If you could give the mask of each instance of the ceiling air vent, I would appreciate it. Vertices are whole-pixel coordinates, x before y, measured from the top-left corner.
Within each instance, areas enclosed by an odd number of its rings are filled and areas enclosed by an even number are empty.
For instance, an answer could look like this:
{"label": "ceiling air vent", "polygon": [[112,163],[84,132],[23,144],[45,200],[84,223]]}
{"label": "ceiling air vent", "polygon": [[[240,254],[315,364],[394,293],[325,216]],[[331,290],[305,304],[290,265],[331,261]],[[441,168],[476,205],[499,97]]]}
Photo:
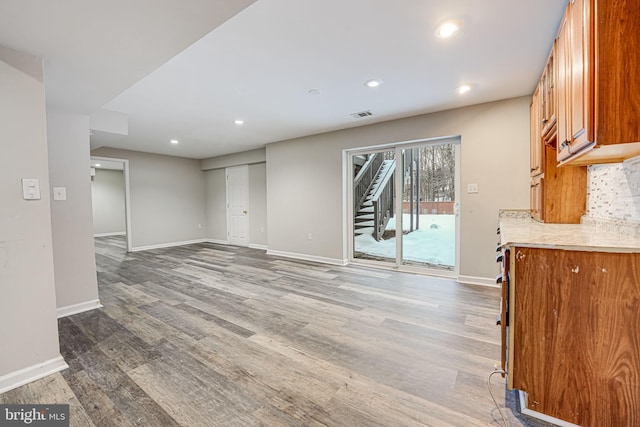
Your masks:
{"label": "ceiling air vent", "polygon": [[370,110],[367,110],[365,111],[354,113],[351,114],[352,117],[357,119],[362,118],[368,117],[373,115]]}

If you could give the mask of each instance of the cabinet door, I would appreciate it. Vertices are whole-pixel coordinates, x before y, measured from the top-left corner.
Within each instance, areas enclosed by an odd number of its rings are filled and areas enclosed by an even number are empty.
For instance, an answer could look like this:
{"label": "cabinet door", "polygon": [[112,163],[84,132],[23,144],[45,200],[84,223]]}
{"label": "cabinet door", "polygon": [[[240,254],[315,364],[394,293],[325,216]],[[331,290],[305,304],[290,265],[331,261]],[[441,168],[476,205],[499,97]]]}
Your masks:
{"label": "cabinet door", "polygon": [[531,134],[530,149],[530,175],[534,176],[542,173],[542,156],[541,152],[542,148],[541,129],[541,123],[540,118],[541,114],[540,101],[540,84],[534,92],[530,109],[530,124],[531,128],[530,130]]}
{"label": "cabinet door", "polygon": [[585,252],[555,249],[518,247],[511,249],[512,264],[511,275],[512,304],[509,308],[513,316],[510,322],[510,341],[509,376],[512,380],[512,386],[528,393],[528,408],[581,426],[640,426],[640,352],[638,346],[640,331],[640,313],[637,308],[640,297],[640,254],[622,253]]}
{"label": "cabinet door", "polygon": [[555,86],[555,42],[552,51],[549,57],[542,77],[541,98],[541,109],[542,115],[541,119],[542,131],[541,133],[543,140],[547,140],[549,132],[554,128],[556,123]]}
{"label": "cabinet door", "polygon": [[533,218],[539,221],[544,221],[543,214],[543,184],[544,180],[542,176],[540,175],[535,177],[531,178],[530,187],[530,213]]}
{"label": "cabinet door", "polygon": [[555,59],[556,69],[557,125],[557,160],[562,161],[570,156],[569,148],[569,144],[571,140],[570,131],[570,81],[569,76],[571,72],[571,65],[569,59],[569,46],[568,46],[570,27],[570,23],[568,19],[569,11],[567,7],[567,11],[561,23],[556,44],[556,55]]}
{"label": "cabinet door", "polygon": [[571,95],[570,112],[571,118],[570,123],[571,135],[570,150],[572,154],[581,150],[593,142],[593,113],[594,109],[593,88],[593,67],[592,54],[593,50],[591,42],[592,33],[591,26],[591,0],[572,0],[570,7],[570,24],[569,49],[571,67],[570,78],[570,89]]}

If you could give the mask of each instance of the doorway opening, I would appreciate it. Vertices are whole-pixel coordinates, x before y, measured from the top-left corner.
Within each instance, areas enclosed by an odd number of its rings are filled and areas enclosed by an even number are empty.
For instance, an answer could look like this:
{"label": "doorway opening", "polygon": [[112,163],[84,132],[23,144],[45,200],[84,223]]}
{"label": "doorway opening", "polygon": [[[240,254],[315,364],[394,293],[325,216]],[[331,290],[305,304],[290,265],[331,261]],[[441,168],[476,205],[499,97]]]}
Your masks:
{"label": "doorway opening", "polygon": [[129,253],[132,248],[132,241],[129,184],[129,165],[127,159],[121,159],[91,156],[91,180],[93,215],[94,231],[94,237],[123,236],[126,242],[126,249]]}
{"label": "doorway opening", "polygon": [[446,139],[415,141],[348,151],[346,157],[349,171],[348,200],[348,223],[349,261],[353,263],[421,272],[440,276],[453,277],[457,275],[459,230],[458,210],[459,190],[459,156],[460,136]]}

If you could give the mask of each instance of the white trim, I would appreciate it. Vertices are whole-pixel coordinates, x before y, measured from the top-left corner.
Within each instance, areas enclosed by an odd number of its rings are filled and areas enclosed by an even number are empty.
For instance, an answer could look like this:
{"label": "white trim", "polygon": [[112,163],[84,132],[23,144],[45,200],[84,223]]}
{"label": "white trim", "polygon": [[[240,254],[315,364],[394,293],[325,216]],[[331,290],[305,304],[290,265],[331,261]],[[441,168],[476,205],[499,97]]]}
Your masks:
{"label": "white trim", "polygon": [[60,354],[59,356],[31,366],[0,376],[0,394],[16,388],[49,375],[67,368],[69,368]]}
{"label": "white trim", "polygon": [[[450,144],[455,145],[455,174],[454,178],[455,196],[454,204],[458,207],[455,213],[455,263],[453,271],[443,274],[438,270],[426,268],[422,271],[420,265],[411,265],[412,269],[404,269],[407,265],[403,263],[403,250],[402,233],[396,241],[395,261],[394,266],[398,271],[407,271],[424,275],[450,278],[455,279],[459,272],[460,266],[460,253],[461,243],[460,231],[461,227],[459,209],[461,202],[461,146],[462,134],[423,139],[395,142],[367,147],[363,147],[344,149],[342,158],[343,166],[343,233],[345,230],[347,235],[343,235],[343,252],[346,248],[348,262],[355,263],[359,261],[355,256],[354,227],[353,184],[354,176],[353,157],[359,154],[377,153],[394,150],[396,159],[402,159],[402,150],[430,146],[436,146]],[[402,203],[396,203],[396,230],[402,229],[403,209]],[[393,183],[396,194],[402,194],[403,188],[401,173],[397,173]],[[400,172],[402,162],[396,162],[396,172]],[[384,269],[392,269],[387,266],[379,265]],[[379,267],[373,264],[374,269]]]}
{"label": "white trim", "polygon": [[115,232],[101,233],[97,233],[92,236],[94,237],[102,237],[121,236],[125,236],[127,232],[123,231],[121,232]]}
{"label": "white trim", "polygon": [[209,238],[204,240],[206,241],[206,242],[215,244],[226,245],[230,245],[229,241],[228,240],[214,239]]}
{"label": "white trim", "polygon": [[96,309],[103,307],[98,298],[94,300],[88,301],[80,303],[62,307],[57,308],[57,317],[58,319],[72,315]]}
{"label": "white trim", "polygon": [[267,245],[257,244],[249,244],[249,248],[255,249],[268,251],[268,247]]}
{"label": "white trim", "polygon": [[267,249],[267,255],[277,256],[302,260],[310,261],[325,264],[344,266],[348,265],[348,259],[336,259],[303,254],[286,252]]}
{"label": "white trim", "polygon": [[527,408],[526,404],[527,398],[527,394],[520,390],[518,390],[520,399],[520,412],[525,415],[556,425],[560,427],[579,427],[581,426],[541,413]]}
{"label": "white trim", "polygon": [[496,278],[488,278],[472,276],[467,276],[461,275],[457,277],[457,282],[463,284],[481,285],[496,288],[500,288],[500,286],[496,284]]}
{"label": "white trim", "polygon": [[200,239],[191,240],[187,241],[173,242],[159,244],[142,246],[138,247],[131,248],[130,252],[136,252],[157,249],[179,246],[181,246],[202,243],[206,243],[211,241],[211,239],[202,238]]}

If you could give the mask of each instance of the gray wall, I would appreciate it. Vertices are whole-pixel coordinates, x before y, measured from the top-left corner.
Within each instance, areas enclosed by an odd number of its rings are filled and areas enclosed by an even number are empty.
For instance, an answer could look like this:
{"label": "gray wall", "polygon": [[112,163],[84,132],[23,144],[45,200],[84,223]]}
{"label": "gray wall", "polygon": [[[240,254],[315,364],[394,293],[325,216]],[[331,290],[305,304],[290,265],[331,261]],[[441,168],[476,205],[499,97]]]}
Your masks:
{"label": "gray wall", "polygon": [[226,209],[226,191],[225,168],[243,165],[248,165],[249,181],[249,230],[250,246],[256,245],[260,247],[267,246],[267,203],[266,180],[266,149],[262,148],[239,153],[205,159],[201,160],[201,168],[205,171],[206,193],[206,208],[208,237],[212,239],[227,242]]}
{"label": "gray wall", "polygon": [[[0,252],[0,341],[2,348],[0,352],[0,389],[10,386],[11,378],[4,383],[1,378],[22,369],[36,366],[59,356],[51,229],[51,218],[46,130],[45,100],[41,60],[0,46],[0,127],[4,141],[0,146]],[[21,178],[34,178],[40,180],[41,200],[23,201]]]}
{"label": "gray wall", "polygon": [[227,242],[226,199],[226,190],[225,169],[205,170],[206,202],[207,234],[208,238],[223,242]]}
{"label": "gray wall", "polygon": [[125,185],[124,172],[121,170],[97,169],[95,175],[92,179],[91,184],[93,215],[93,231],[95,235],[107,234],[126,233],[125,194]]}
{"label": "gray wall", "polygon": [[149,246],[178,243],[206,238],[205,195],[205,179],[198,160],[108,148],[101,148],[90,153],[96,156],[129,159],[131,229],[133,249]]}
{"label": "gray wall", "polygon": [[[494,253],[496,241],[497,212],[499,208],[529,209],[529,110],[530,96],[512,99],[452,110],[269,144],[266,148],[267,162],[267,175],[269,250],[329,259],[339,261],[347,258],[345,235],[345,199],[343,181],[343,150],[389,143],[447,136],[461,135],[461,183],[462,191],[460,203],[461,250],[459,272],[467,280],[478,278],[488,281],[497,274]],[[478,183],[478,194],[466,194],[468,183]],[[307,240],[307,233],[312,233],[314,240]]]}
{"label": "gray wall", "polygon": [[257,164],[249,165],[249,197],[250,245],[267,246],[268,242],[267,235],[267,203],[266,180],[266,163],[261,163]]}
{"label": "gray wall", "polygon": [[67,200],[61,201],[52,200],[51,205],[57,308],[61,309],[79,304],[87,304],[98,299],[94,243],[93,235],[90,176],[88,172],[90,165],[89,142],[89,116],[74,115],[53,110],[47,110],[47,132],[49,148],[49,168],[51,187],[65,187]]}
{"label": "gray wall", "polygon": [[218,169],[235,166],[258,163],[264,163],[266,160],[266,148],[261,148],[243,152],[210,158],[201,160],[201,166],[202,170],[207,170]]}

